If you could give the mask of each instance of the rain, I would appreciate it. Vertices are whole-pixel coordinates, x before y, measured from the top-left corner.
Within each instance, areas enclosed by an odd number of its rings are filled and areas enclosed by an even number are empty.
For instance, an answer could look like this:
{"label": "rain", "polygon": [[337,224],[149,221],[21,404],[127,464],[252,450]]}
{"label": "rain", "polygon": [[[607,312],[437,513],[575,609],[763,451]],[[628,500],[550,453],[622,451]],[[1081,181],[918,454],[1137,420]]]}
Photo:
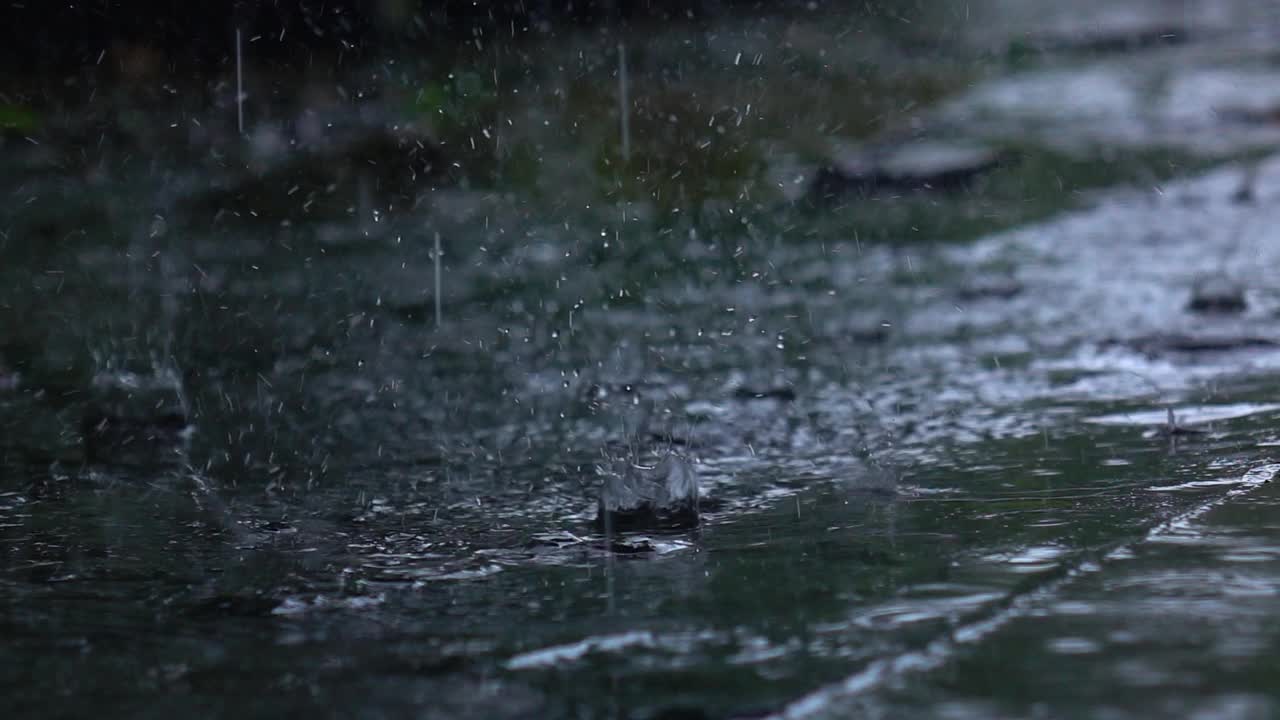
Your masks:
{"label": "rain", "polygon": [[1280,429],[1280,63],[1280,7],[1251,0],[844,0],[250,2],[197,4],[11,2],[0,8],[0,647],[0,716],[510,718],[1271,717],[1280,713],[1275,599],[1280,590]]}

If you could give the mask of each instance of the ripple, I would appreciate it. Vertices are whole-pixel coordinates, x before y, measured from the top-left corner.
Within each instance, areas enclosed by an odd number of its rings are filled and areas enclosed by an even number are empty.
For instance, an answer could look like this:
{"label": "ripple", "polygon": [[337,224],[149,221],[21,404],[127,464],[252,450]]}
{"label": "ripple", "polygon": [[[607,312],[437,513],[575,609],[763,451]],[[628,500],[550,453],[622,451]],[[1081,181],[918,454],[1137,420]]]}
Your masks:
{"label": "ripple", "polygon": [[1232,403],[1234,404],[1186,406],[1175,408],[1153,410],[1138,410],[1085,418],[1084,422],[1100,425],[1123,426],[1167,426],[1170,409],[1179,425],[1189,426],[1239,418],[1259,414],[1280,411],[1280,404],[1254,403]]}
{"label": "ripple", "polygon": [[518,670],[561,665],[579,660],[592,652],[617,652],[633,647],[653,647],[656,643],[653,635],[646,631],[634,631],[615,635],[594,637],[575,642],[522,653],[512,657],[506,663],[507,669]]}
{"label": "ripple", "polygon": [[1092,639],[1080,637],[1061,637],[1049,640],[1046,644],[1046,648],[1051,652],[1063,655],[1082,655],[1100,652],[1104,648],[1102,644]]}

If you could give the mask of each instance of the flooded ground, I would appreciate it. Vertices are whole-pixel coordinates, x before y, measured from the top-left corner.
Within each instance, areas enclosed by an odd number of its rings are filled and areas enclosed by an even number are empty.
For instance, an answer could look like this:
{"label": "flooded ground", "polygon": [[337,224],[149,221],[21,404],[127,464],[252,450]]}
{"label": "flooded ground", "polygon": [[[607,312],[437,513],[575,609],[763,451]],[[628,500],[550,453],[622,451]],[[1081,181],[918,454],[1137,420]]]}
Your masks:
{"label": "flooded ground", "polygon": [[[319,714],[376,717],[1270,717],[1280,712],[1273,679],[1280,634],[1271,612],[1280,581],[1275,447],[1280,446],[1280,244],[1273,238],[1280,215],[1280,72],[1269,44],[1280,21],[1249,2],[1151,2],[1059,17],[1054,4],[991,1],[922,12],[908,28],[854,14],[802,14],[627,36],[638,118],[630,161],[615,144],[616,37],[569,35],[512,86],[388,81],[384,100],[260,120],[241,143],[225,87],[212,87],[212,111],[179,94],[141,109],[115,95],[86,112],[6,113],[0,193],[0,699],[11,717]],[[700,529],[604,536],[594,528],[601,464],[677,451],[695,463],[704,501]],[[450,147],[468,124],[400,125],[387,137],[359,134],[425,108],[475,121],[481,138],[509,132],[508,146]],[[348,126],[360,151],[327,155]],[[313,130],[330,143],[298,150]]]}

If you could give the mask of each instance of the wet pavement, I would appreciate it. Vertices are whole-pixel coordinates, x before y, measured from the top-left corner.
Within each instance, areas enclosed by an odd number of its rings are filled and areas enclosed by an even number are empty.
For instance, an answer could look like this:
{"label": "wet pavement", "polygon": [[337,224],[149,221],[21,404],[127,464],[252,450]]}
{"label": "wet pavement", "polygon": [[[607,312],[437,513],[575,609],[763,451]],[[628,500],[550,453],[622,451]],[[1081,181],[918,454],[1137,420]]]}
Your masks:
{"label": "wet pavement", "polygon": [[[1270,268],[1280,267],[1280,161],[1265,153],[1280,137],[1268,114],[1280,83],[1263,40],[1266,16],[1254,3],[1138,3],[1083,30],[1047,12],[1024,27],[1008,3],[982,3],[935,63],[959,56],[979,71],[918,112],[921,137],[843,138],[903,152],[978,142],[1020,157],[955,189],[918,184],[813,207],[784,192],[704,200],[684,218],[664,205],[543,180],[539,192],[343,173],[290,193],[297,170],[283,153],[280,198],[234,191],[235,163],[215,171],[166,158],[101,160],[96,170],[54,170],[31,148],[9,155],[0,252],[0,632],[0,706],[15,716],[117,715],[491,717],[1267,717],[1275,714],[1273,596],[1280,581],[1273,544],[1280,347],[1280,298]],[[651,528],[607,536],[595,528],[601,467],[672,452],[691,458],[703,506],[697,528]],[[744,53],[780,33],[802,59],[839,25],[803,22],[743,35]],[[803,186],[825,159],[796,145],[774,155]],[[1242,301],[1208,311],[1193,300],[1208,284],[1241,289]],[[706,51],[732,69],[718,35]],[[994,40],[983,8],[1006,19]],[[1019,51],[1007,65],[982,53]]]}

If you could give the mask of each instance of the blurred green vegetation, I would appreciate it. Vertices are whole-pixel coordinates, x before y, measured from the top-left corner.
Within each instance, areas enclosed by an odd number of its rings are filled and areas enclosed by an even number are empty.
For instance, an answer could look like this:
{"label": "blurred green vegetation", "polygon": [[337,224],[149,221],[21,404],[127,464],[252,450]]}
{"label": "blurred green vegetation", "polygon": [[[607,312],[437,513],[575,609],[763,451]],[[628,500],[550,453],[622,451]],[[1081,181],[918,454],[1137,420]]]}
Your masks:
{"label": "blurred green vegetation", "polygon": [[486,78],[474,69],[455,68],[441,81],[428,81],[418,88],[411,102],[410,111],[412,117],[425,123],[438,143],[452,160],[460,165],[465,178],[487,184],[496,180],[498,153],[494,139],[498,122],[499,97],[492,80]]}
{"label": "blurred green vegetation", "polygon": [[0,130],[7,130],[21,133],[34,131],[40,125],[40,115],[33,109],[24,105],[0,103]]}

